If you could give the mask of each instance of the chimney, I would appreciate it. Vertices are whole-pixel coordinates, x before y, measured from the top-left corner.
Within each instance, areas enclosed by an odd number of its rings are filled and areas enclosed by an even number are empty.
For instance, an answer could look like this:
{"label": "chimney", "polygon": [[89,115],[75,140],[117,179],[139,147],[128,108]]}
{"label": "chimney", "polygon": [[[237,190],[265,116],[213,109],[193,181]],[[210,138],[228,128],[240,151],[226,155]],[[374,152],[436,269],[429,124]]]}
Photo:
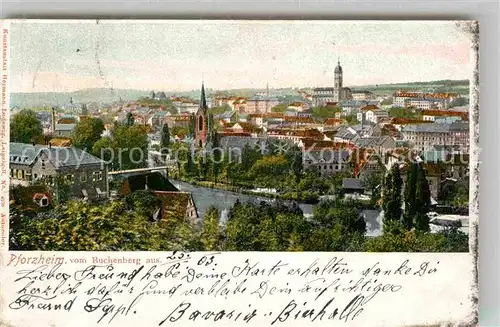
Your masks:
{"label": "chimney", "polygon": [[55,107],[52,107],[51,118],[51,132],[54,136],[55,132],[55,126],[56,122]]}

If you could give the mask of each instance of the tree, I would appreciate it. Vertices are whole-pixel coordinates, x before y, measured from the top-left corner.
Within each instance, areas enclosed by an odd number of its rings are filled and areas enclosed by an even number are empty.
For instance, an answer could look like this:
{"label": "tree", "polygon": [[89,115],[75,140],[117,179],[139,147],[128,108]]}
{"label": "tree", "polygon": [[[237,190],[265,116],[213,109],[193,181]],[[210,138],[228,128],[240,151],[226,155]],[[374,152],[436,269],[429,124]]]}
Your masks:
{"label": "tree", "polygon": [[148,138],[145,129],[140,125],[122,125],[118,124],[112,131],[113,142],[115,153],[115,162],[120,169],[128,169],[143,168],[147,166],[148,150]]}
{"label": "tree", "polygon": [[135,124],[135,120],[133,115],[130,111],[128,114],[127,112],[126,121],[126,126],[131,126]]}
{"label": "tree", "polygon": [[421,111],[410,108],[406,108],[394,107],[388,110],[389,117],[394,118],[399,118],[418,119],[422,119]]}
{"label": "tree", "polygon": [[144,191],[140,191],[135,195],[130,195],[127,200],[110,201],[105,203],[89,203],[71,200],[49,211],[30,214],[31,219],[21,219],[26,215],[27,211],[15,209],[10,212],[10,220],[14,223],[11,232],[11,243],[19,250],[60,251],[171,251],[175,250],[190,251],[198,251],[202,249],[199,243],[199,234],[184,218],[174,214],[166,220],[152,221],[149,216],[151,207],[156,206],[158,199]]}
{"label": "tree", "polygon": [[435,233],[426,233],[415,229],[409,230],[400,222],[394,221],[389,221],[384,227],[384,232],[382,236],[369,238],[365,241],[364,250],[370,252],[469,252],[468,240],[468,236],[455,228],[453,228]]}
{"label": "tree", "polygon": [[166,154],[168,150],[167,150],[170,145],[170,133],[168,124],[164,124],[162,128],[161,137],[161,141],[160,143],[162,154]]}
{"label": "tree", "polygon": [[212,151],[212,155],[210,165],[211,174],[214,182],[215,183],[217,184],[218,180],[218,178],[223,168],[223,164],[224,154],[219,148],[217,148]]}
{"label": "tree", "polygon": [[219,251],[220,249],[221,234],[219,222],[219,218],[220,214],[218,209],[212,206],[207,211],[204,217],[203,226],[201,234],[201,241],[203,245],[203,251]]}
{"label": "tree", "polygon": [[190,114],[189,119],[188,133],[191,138],[194,138],[195,134],[196,120],[196,118],[194,114]]}
{"label": "tree", "polygon": [[281,103],[271,108],[271,111],[274,112],[282,113],[285,112],[288,107],[289,104],[287,103]]}
{"label": "tree", "polygon": [[95,118],[85,118],[78,122],[72,132],[73,146],[84,150],[90,152],[94,145],[101,137],[102,132],[105,130],[104,125],[101,119]]}
{"label": "tree", "polygon": [[173,136],[180,136],[178,137],[185,135],[189,136],[190,134],[189,128],[188,127],[178,126],[173,126],[170,130],[170,134]]}
{"label": "tree", "polygon": [[161,203],[159,199],[152,191],[148,190],[137,190],[133,192],[126,195],[123,199],[127,209],[134,210],[144,216],[151,219],[153,216],[154,211],[160,207]]}
{"label": "tree", "polygon": [[320,202],[314,209],[314,220],[319,223],[321,227],[331,228],[338,226],[344,233],[351,234],[358,233],[364,235],[366,231],[366,222],[361,214],[357,203],[351,200],[338,200],[329,200]]}
{"label": "tree", "polygon": [[383,192],[382,199],[382,206],[384,213],[384,221],[400,221],[402,214],[402,189],[403,181],[400,173],[399,164],[395,163],[387,174],[384,180]]}
{"label": "tree", "polygon": [[35,112],[27,109],[23,109],[12,118],[10,125],[10,141],[12,142],[29,143],[34,142],[39,143],[43,138],[43,128],[41,123],[38,119]]}
{"label": "tree", "polygon": [[231,107],[227,104],[222,105],[224,106],[219,106],[210,108],[209,110],[209,114],[217,115],[221,114],[225,112],[232,111]]}
{"label": "tree", "polygon": [[194,177],[198,175],[197,167],[193,159],[194,159],[195,154],[192,150],[191,152],[187,153],[183,166],[183,168],[184,172],[187,177]]}
{"label": "tree", "polygon": [[407,229],[411,229],[413,226],[419,230],[424,231],[429,231],[429,218],[427,214],[429,211],[431,202],[430,198],[431,198],[430,190],[428,182],[426,178],[426,173],[422,163],[412,163],[409,171],[405,187],[404,198],[405,196],[405,203],[404,224]]}
{"label": "tree", "polygon": [[429,184],[426,178],[426,173],[424,168],[422,164],[419,164],[418,176],[417,178],[415,203],[416,207],[415,227],[419,230],[424,231],[429,231],[429,218],[427,214],[429,211],[431,203],[431,195],[430,191]]}
{"label": "tree", "polygon": [[270,204],[263,202],[258,204],[252,203],[237,203],[231,208],[225,230],[225,250],[242,251],[286,251],[290,248],[297,250],[303,248],[303,245],[310,237],[311,224],[305,219],[301,210],[297,210],[292,206],[286,206],[279,203],[275,204]]}
{"label": "tree", "polygon": [[350,125],[355,125],[361,123],[357,120],[357,116],[354,114],[349,115],[345,116],[345,119],[349,126]]}
{"label": "tree", "polygon": [[91,153],[95,156],[109,163],[111,163],[114,158],[115,146],[113,140],[109,137],[103,137],[93,144]]}
{"label": "tree", "polygon": [[250,178],[254,180],[258,183],[264,186],[274,186],[279,185],[279,181],[283,179],[290,168],[289,163],[286,159],[286,157],[282,155],[272,156],[274,155],[268,155],[256,161],[252,166],[248,174]]}
{"label": "tree", "polygon": [[440,202],[457,207],[463,207],[468,206],[469,198],[469,183],[468,178],[464,180],[459,180],[455,182],[449,181],[443,184],[440,194],[440,199],[439,197]]}
{"label": "tree", "polygon": [[377,204],[381,197],[381,192],[384,186],[383,187],[384,181],[384,173],[382,172],[371,172],[373,173],[367,174],[364,178],[364,184],[366,187],[371,193],[371,197],[370,201],[373,206],[377,205]]}
{"label": "tree", "polygon": [[295,182],[298,183],[302,174],[303,170],[303,161],[302,152],[298,146],[295,145],[289,149],[288,150],[285,154],[286,157],[290,164],[290,171],[294,174],[295,178]]}
{"label": "tree", "polygon": [[406,182],[404,192],[404,207],[403,224],[409,231],[413,226],[414,218],[417,212],[415,200],[416,194],[416,186],[418,175],[418,163],[411,163],[409,168],[407,174]]}
{"label": "tree", "polygon": [[320,106],[316,107],[311,107],[312,115],[313,117],[320,120],[325,120],[329,118],[335,117],[335,114],[343,111],[337,106]]}
{"label": "tree", "polygon": [[455,107],[464,106],[468,104],[468,102],[467,98],[463,97],[458,97],[451,102],[449,106],[451,108]]}

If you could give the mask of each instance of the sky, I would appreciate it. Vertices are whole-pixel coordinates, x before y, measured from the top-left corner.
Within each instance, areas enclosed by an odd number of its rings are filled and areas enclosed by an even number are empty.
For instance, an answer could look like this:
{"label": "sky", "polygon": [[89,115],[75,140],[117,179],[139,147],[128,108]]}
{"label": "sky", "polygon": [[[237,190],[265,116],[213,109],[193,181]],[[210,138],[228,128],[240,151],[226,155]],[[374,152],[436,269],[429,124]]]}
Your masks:
{"label": "sky", "polygon": [[121,21],[92,21],[33,22],[13,22],[10,31],[10,92],[67,92],[88,88],[101,87],[163,91],[185,91],[199,89],[202,79],[208,89],[264,88],[268,82],[270,88],[333,86],[334,70],[339,58],[344,74],[344,86],[351,86],[451,79],[468,79],[472,72],[469,36],[456,27],[455,22],[433,21],[394,22],[354,21],[345,22],[319,21],[139,21],[125,23]]}

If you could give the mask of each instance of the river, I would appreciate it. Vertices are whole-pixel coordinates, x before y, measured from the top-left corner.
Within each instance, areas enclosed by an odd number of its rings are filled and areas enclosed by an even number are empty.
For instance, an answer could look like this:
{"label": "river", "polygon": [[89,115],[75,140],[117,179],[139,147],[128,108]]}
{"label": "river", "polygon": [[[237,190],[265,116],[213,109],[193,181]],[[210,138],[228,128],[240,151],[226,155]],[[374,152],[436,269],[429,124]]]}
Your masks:
{"label": "river", "polygon": [[[221,213],[220,222],[225,223],[229,209],[233,206],[238,198],[240,202],[261,202],[259,201],[273,202],[274,200],[269,198],[244,194],[230,191],[210,188],[197,186],[188,183],[175,180],[170,180],[173,185],[181,191],[191,193],[196,206],[199,217],[202,219],[208,208],[213,205],[218,208]],[[381,213],[377,210],[364,210],[363,213],[367,226],[367,236],[377,236],[381,234]],[[302,203],[298,203],[305,216],[312,216],[314,205]]]}

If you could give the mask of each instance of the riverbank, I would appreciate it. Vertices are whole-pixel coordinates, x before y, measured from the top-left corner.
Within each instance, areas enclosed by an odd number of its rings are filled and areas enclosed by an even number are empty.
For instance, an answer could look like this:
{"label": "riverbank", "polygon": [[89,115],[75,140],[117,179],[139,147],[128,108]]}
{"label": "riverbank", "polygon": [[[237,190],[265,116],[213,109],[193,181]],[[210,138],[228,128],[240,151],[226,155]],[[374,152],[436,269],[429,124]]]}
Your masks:
{"label": "riverbank", "polygon": [[319,203],[319,195],[314,195],[304,198],[297,195],[297,192],[288,192],[283,194],[279,193],[258,192],[254,191],[248,187],[229,184],[219,182],[215,183],[211,181],[200,181],[189,179],[181,178],[178,176],[174,179],[195,186],[227,191],[249,195],[263,197],[273,199],[288,201],[296,201],[302,203],[313,205]]}

